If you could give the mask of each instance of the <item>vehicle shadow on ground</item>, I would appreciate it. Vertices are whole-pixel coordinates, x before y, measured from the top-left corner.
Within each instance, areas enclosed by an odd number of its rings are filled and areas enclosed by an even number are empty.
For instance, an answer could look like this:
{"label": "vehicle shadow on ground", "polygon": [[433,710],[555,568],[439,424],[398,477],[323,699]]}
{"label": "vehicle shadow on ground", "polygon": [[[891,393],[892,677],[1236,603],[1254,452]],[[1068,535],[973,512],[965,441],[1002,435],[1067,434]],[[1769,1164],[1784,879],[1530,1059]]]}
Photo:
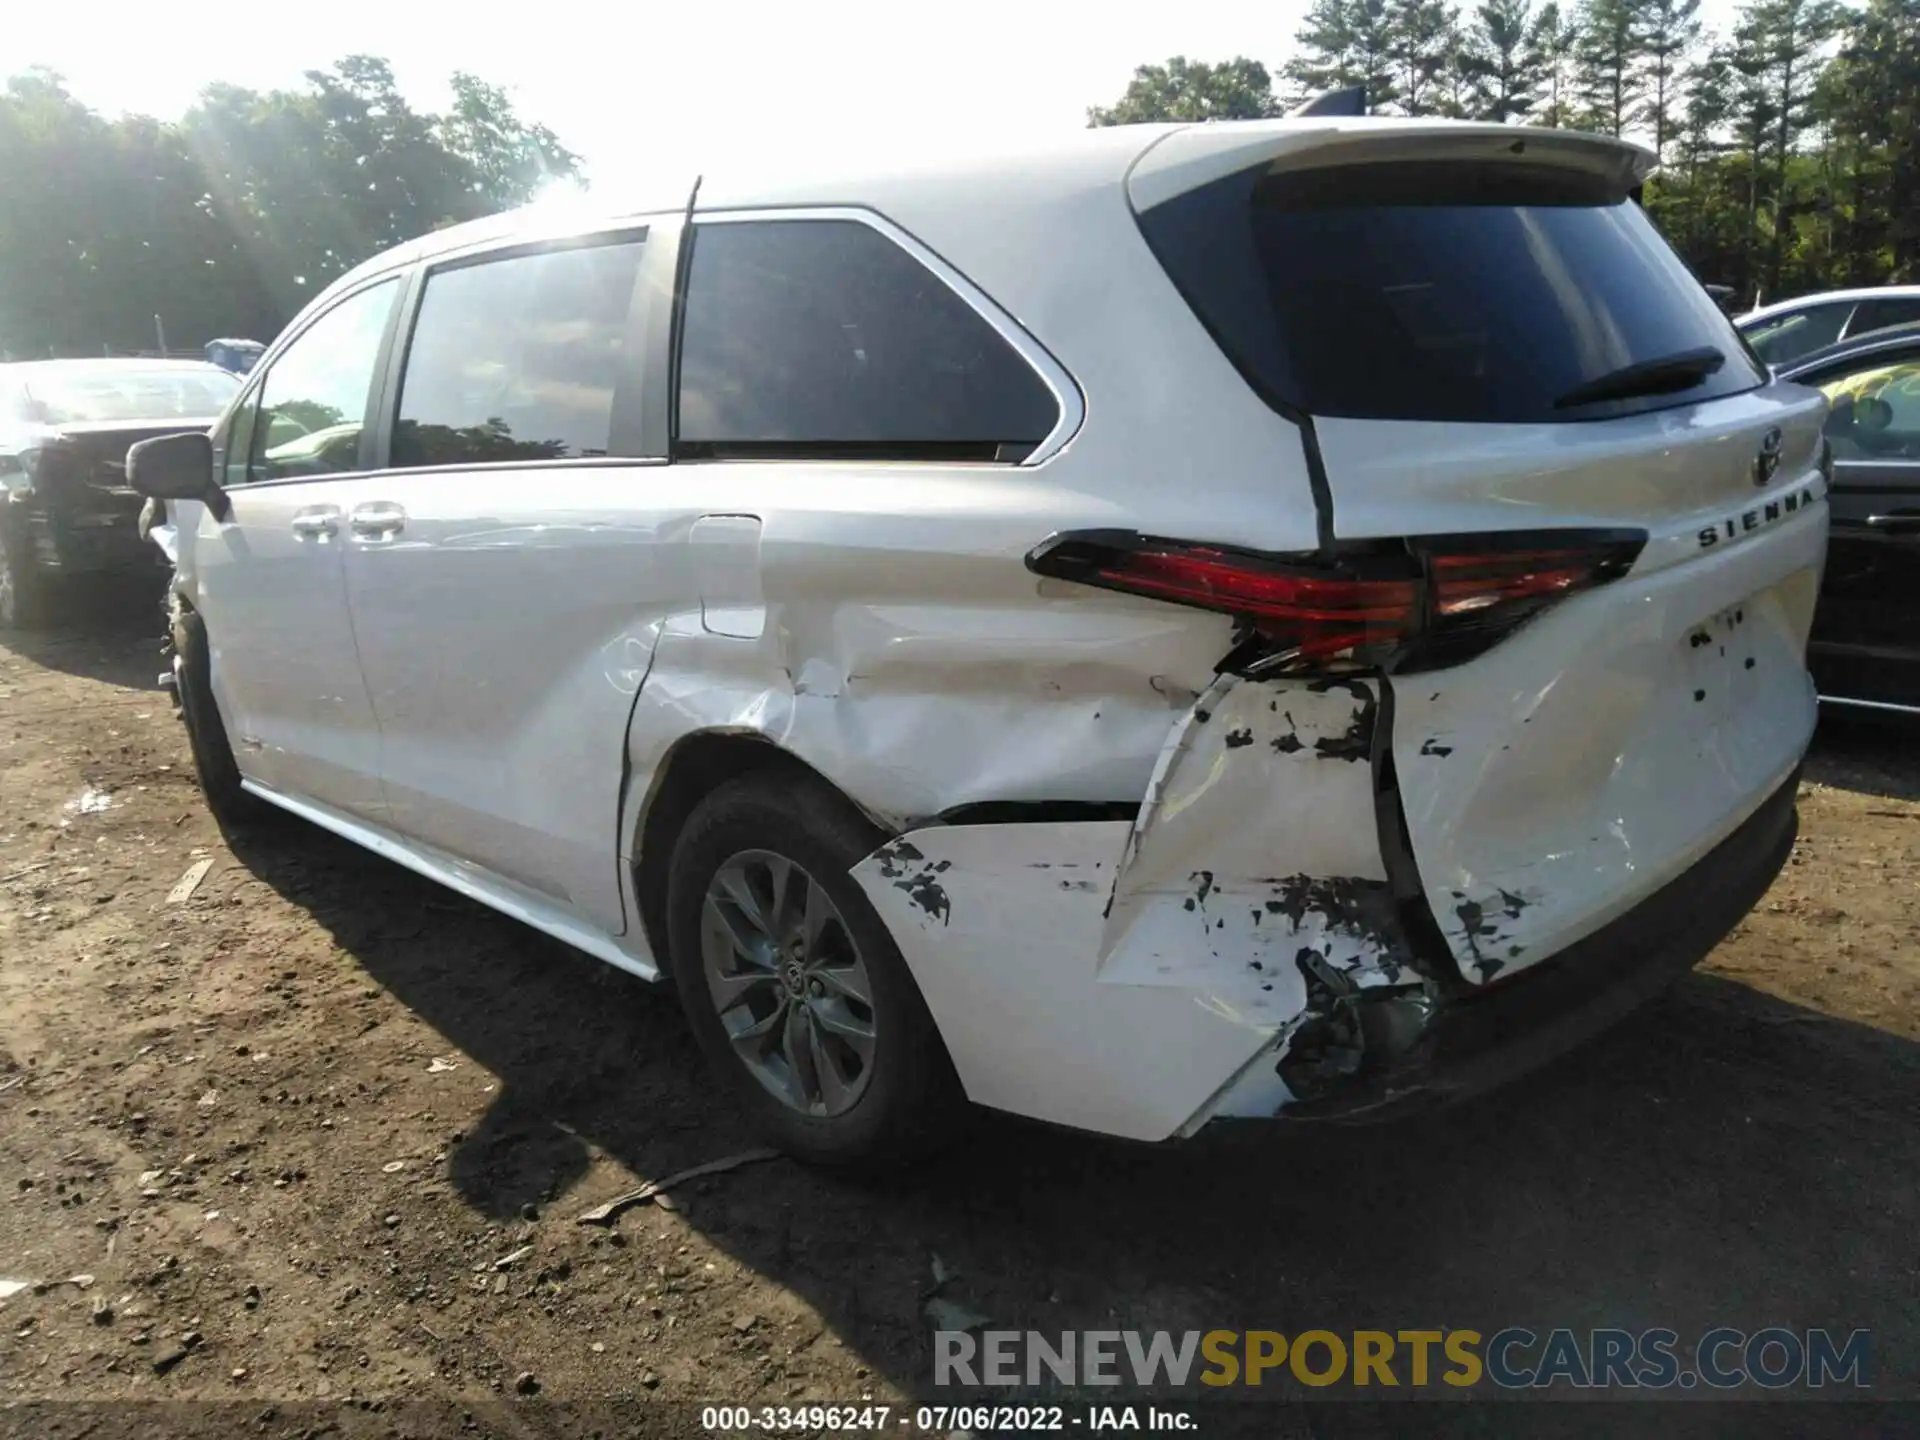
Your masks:
{"label": "vehicle shadow on ground", "polygon": [[153,690],[165,662],[160,650],[166,629],[163,610],[164,588],[162,578],[89,577],[86,582],[65,586],[48,619],[32,628],[0,632],[0,651],[7,651],[48,669],[129,688]]}
{"label": "vehicle shadow on ground", "polygon": [[1908,760],[1915,737],[1920,737],[1920,717],[1823,708],[1813,747],[1805,764],[1805,778],[1817,784],[1893,799],[1920,800],[1920,769]]}
{"label": "vehicle shadow on ground", "polygon": [[[1718,1325],[1872,1328],[1878,1393],[1915,1393],[1920,1320],[1911,1237],[1918,1231],[1920,1045],[1820,1015],[1711,975],[1694,975],[1600,1041],[1502,1093],[1452,1111],[1374,1128],[1220,1127],[1179,1148],[1138,1147],[991,1116],[945,1157],[879,1185],[820,1175],[783,1161],[698,1182],[679,1193],[681,1217],[745,1264],[805,1298],[876,1371],[925,1393],[932,1367],[923,1308],[934,1254],[958,1276],[946,1293],[1008,1329],[1321,1329],[1670,1327],[1685,1337]],[[450,1180],[467,1205],[495,1219],[553,1201],[558,1224],[601,1196],[570,1195],[596,1149],[652,1178],[755,1144],[730,1104],[709,1085],[673,999],[319,831],[290,823],[231,838],[252,873],[312,913],[374,979],[501,1082],[491,1113],[449,1156]]]}

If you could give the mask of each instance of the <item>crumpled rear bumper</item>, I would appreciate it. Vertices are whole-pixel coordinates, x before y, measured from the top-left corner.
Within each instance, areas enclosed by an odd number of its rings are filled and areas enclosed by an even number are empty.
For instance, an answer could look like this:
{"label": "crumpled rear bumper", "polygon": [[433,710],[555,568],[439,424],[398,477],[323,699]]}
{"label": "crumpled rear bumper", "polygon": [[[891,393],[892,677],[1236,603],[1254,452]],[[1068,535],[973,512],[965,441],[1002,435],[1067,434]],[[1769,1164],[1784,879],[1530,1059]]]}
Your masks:
{"label": "crumpled rear bumper", "polygon": [[1799,767],[1741,826],[1680,877],[1591,936],[1504,982],[1454,991],[1441,998],[1419,1041],[1388,1068],[1358,1076],[1333,1095],[1291,1104],[1281,1114],[1283,1119],[1377,1120],[1483,1093],[1540,1066],[1602,1032],[1697,966],[1753,908],[1787,862],[1797,834],[1796,797]]}
{"label": "crumpled rear bumper", "polygon": [[1201,872],[1198,895],[1184,899],[1158,885],[1134,894],[1155,900],[1116,945],[1109,930],[1120,911],[1114,877],[1129,843],[1125,822],[933,826],[890,841],[854,871],[913,972],[969,1094],[979,1103],[1074,1127],[1148,1141],[1190,1134],[1218,1118],[1368,1121],[1489,1089],[1548,1061],[1609,1026],[1699,962],[1752,908],[1785,863],[1796,833],[1797,768],[1749,818],[1684,874],[1590,937],[1506,980],[1475,987],[1413,953],[1421,944],[1406,927],[1369,921],[1340,887],[1272,881],[1276,910],[1259,903],[1248,926],[1238,887],[1221,904],[1216,874]]}

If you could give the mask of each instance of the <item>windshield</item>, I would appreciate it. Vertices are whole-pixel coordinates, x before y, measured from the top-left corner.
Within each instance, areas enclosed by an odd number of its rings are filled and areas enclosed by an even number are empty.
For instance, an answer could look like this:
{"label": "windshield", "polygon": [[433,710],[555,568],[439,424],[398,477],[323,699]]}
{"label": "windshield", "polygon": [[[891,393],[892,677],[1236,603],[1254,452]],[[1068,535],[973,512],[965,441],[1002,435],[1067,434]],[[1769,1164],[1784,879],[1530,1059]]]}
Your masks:
{"label": "windshield", "polygon": [[[1597,419],[1701,400],[1756,387],[1765,379],[1726,317],[1660,236],[1639,206],[1574,172],[1517,164],[1501,170],[1449,162],[1415,162],[1233,176],[1145,211],[1139,224],[1164,267],[1255,387],[1282,406],[1329,417],[1514,423]],[[1710,348],[1727,363],[1654,393],[1622,394],[1601,379]],[[1563,398],[1584,392],[1608,397],[1570,408]]]}
{"label": "windshield", "polygon": [[25,386],[30,414],[42,423],[83,423],[141,419],[210,418],[220,414],[241,383],[237,377],[216,370],[141,370],[116,368],[109,370],[44,373],[31,377]]}

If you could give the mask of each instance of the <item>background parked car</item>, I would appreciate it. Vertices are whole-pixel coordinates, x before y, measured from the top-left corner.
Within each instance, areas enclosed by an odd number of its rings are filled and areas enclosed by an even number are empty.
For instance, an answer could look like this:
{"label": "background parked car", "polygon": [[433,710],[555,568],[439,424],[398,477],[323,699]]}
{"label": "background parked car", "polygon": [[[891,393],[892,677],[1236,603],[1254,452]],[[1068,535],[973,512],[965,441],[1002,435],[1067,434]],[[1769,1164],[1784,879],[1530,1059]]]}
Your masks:
{"label": "background parked car", "polygon": [[1781,367],[1837,343],[1894,326],[1920,322],[1920,286],[1901,286],[1828,292],[1759,307],[1735,322],[1760,358],[1771,366]]}
{"label": "background parked car", "polygon": [[1809,649],[1809,663],[1824,704],[1920,712],[1920,326],[1908,326],[1822,351],[1780,371],[1783,378],[1820,388],[1831,403],[1825,430],[1834,460],[1828,559]]}
{"label": "background parked car", "polygon": [[143,542],[136,522],[143,503],[125,482],[125,459],[129,445],[146,438],[209,428],[240,385],[236,376],[204,362],[102,359],[35,362],[0,366],[0,570],[0,629],[29,624],[47,607],[56,576],[115,571],[163,572],[162,557]]}

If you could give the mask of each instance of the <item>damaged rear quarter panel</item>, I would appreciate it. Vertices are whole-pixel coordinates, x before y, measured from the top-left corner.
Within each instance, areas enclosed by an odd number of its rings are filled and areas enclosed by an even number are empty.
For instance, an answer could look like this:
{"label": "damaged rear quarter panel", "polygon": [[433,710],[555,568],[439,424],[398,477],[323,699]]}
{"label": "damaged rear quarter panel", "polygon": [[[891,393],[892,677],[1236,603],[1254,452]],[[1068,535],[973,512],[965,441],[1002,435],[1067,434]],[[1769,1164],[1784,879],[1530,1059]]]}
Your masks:
{"label": "damaged rear quarter panel", "polygon": [[[712,594],[740,571],[710,542],[688,571],[694,595],[664,626],[627,742],[631,791],[622,852],[631,858],[645,799],[676,742],[699,732],[750,733],[776,744],[823,775],[889,829],[905,829],[963,805],[1015,801],[1137,801],[1171,722],[1210,680],[1213,662],[1231,643],[1226,618],[1035,579],[1022,560],[1063,515],[1111,516],[1097,501],[1049,486],[1040,474],[924,467],[757,465],[684,468],[701,479],[710,514],[758,515],[752,588]],[[717,610],[729,617],[721,634],[701,618]]]}
{"label": "damaged rear quarter panel", "polygon": [[[1393,983],[1398,959],[1375,815],[1372,763],[1380,691],[1370,682],[1240,681],[1214,673],[1234,639],[1226,617],[1035,578],[1021,559],[1057,525],[1111,523],[1111,511],[1031,475],[955,475],[874,465],[834,475],[833,507],[819,506],[820,474],[799,466],[701,471],[707,514],[757,515],[757,589],[718,593],[739,566],[689,566],[698,595],[663,620],[629,735],[623,856],[644,866],[667,858],[635,855],[648,803],[677,744],[692,734],[736,733],[772,743],[818,772],[898,838],[855,869],[914,972],[971,1095],[985,1104],[1111,1133],[1161,1139],[1196,1121],[1256,1061],[1268,1078],[1237,1107],[1285,1102],[1272,1062],[1304,1014],[1308,964],[1324,965],[1353,989]],[[938,817],[975,803],[1064,802],[1142,805],[1141,820],[945,826]],[[817,509],[774,509],[758,503],[771,489],[811,496]],[[1173,498],[1157,528],[1191,524]],[[730,617],[720,634],[702,618],[717,609]],[[737,527],[709,527],[723,545]],[[674,518],[683,534],[699,515]]]}
{"label": "damaged rear quarter panel", "polygon": [[1389,986],[1424,993],[1424,980],[1412,972],[1377,839],[1371,751],[1380,709],[1374,682],[1256,682],[1221,676],[1169,726],[1135,822],[923,827],[886,844],[854,871],[901,946],[971,1096],[982,1103],[1067,1124],[1154,1140],[1185,1130],[1218,1113],[1270,1113],[1293,1098],[1277,1067],[1317,1002]]}

